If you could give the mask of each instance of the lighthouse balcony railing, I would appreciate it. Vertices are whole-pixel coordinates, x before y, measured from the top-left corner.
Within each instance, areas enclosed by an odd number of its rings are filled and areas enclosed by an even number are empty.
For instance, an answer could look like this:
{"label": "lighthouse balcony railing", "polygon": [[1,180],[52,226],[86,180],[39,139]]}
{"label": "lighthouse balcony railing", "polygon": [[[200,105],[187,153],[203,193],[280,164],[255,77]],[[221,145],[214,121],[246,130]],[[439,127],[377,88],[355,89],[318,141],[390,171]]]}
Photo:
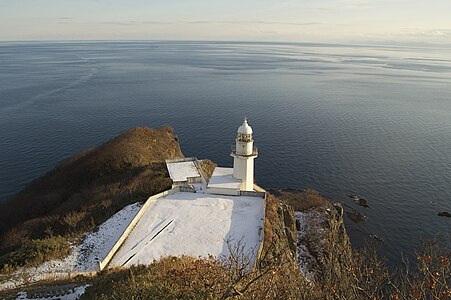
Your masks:
{"label": "lighthouse balcony railing", "polygon": [[[257,156],[258,154],[258,148],[254,146],[252,150],[252,153],[250,154],[245,155],[241,154],[238,155],[248,157],[254,156]],[[233,145],[231,147],[231,153],[233,154],[237,154],[236,151],[236,147],[237,146]]]}

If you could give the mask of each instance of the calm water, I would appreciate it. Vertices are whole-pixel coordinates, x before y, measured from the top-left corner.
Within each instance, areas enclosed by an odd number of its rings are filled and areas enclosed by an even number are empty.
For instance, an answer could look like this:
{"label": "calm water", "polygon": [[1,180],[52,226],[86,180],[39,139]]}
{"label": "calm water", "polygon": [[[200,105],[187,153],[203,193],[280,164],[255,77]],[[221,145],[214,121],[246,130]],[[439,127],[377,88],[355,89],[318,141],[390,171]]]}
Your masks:
{"label": "calm water", "polygon": [[[211,159],[223,166],[231,166],[230,147],[244,115],[248,116],[260,154],[256,162],[256,180],[263,187],[314,188],[329,197],[358,209],[369,217],[366,224],[353,224],[347,219],[349,233],[355,246],[362,245],[364,237],[374,233],[386,239],[381,250],[395,261],[400,252],[419,245],[419,240],[450,232],[451,219],[436,216],[439,211],[451,211],[451,60],[450,49],[348,46],[303,44],[211,43],[185,42],[94,42],[89,43],[0,43],[0,200],[4,200],[24,187],[26,183],[48,171],[60,160],[83,149],[97,145],[128,128],[139,126],[158,127],[167,123],[176,129],[185,155]],[[370,208],[357,207],[345,194],[351,190],[369,199]]]}

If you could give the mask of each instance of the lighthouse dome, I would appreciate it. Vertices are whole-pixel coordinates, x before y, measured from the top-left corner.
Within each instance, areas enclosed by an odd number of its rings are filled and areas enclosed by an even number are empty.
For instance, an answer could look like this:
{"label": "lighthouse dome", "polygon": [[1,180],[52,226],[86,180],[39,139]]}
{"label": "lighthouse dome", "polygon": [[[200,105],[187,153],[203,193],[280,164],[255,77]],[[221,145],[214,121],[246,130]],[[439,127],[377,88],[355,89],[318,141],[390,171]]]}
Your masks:
{"label": "lighthouse dome", "polygon": [[252,134],[253,132],[252,128],[248,125],[247,119],[245,118],[242,125],[238,128],[238,134]]}

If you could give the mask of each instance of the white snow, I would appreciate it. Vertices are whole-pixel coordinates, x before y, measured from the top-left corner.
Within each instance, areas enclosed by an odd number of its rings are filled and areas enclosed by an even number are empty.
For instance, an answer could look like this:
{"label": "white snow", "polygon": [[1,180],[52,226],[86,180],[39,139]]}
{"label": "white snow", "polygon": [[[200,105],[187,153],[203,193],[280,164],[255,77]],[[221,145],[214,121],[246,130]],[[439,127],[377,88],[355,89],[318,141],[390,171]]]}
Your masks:
{"label": "white snow", "polygon": [[301,244],[306,232],[308,225],[305,217],[305,213],[296,211],[295,216],[297,220],[300,224],[300,229],[297,233],[297,263],[301,271],[306,279],[311,280],[313,279],[315,274],[314,272],[310,272],[309,267],[309,263],[314,259],[304,244]]}
{"label": "white snow", "polygon": [[139,264],[148,264],[165,256],[179,256],[186,255],[195,257],[212,255],[216,257],[226,256],[229,254],[227,243],[229,239],[236,244],[240,239],[245,245],[245,250],[251,258],[251,263],[255,258],[258,248],[261,229],[263,225],[263,208],[264,202],[263,198],[253,197],[239,197],[194,193],[180,192],[157,200],[151,204],[127,239],[112,260],[109,266],[127,266]]}
{"label": "white snow", "polygon": [[189,177],[199,177],[201,176],[194,162],[195,161],[182,161],[178,162],[168,162],[166,163],[170,177],[175,182],[180,182],[187,181]]}
{"label": "white snow", "polygon": [[58,296],[45,296],[41,297],[33,295],[29,298],[27,292],[19,292],[16,298],[16,300],[34,299],[39,300],[75,300],[79,299],[90,285],[84,285],[82,286],[74,287],[71,292]]}
{"label": "white snow", "polygon": [[233,168],[217,167],[216,166],[208,184],[208,188],[218,188],[233,189],[237,190],[240,189],[241,184],[241,180],[235,179],[233,176]]}
{"label": "white snow", "polygon": [[5,278],[1,278],[0,287],[0,291],[16,287],[28,283],[51,279],[66,278],[71,274],[79,272],[95,272],[98,268],[98,262],[105,257],[115,243],[141,207],[141,204],[136,203],[127,206],[98,227],[96,231],[86,234],[80,245],[73,245],[72,250],[69,256],[62,260],[52,260],[44,263],[37,267],[27,268],[22,268]]}
{"label": "white snow", "polygon": [[[311,254],[306,246],[303,242],[306,236],[310,233],[315,233],[319,238],[324,231],[324,228],[320,225],[325,221],[325,216],[316,210],[313,210],[305,212],[296,211],[295,216],[297,221],[300,225],[300,230],[297,231],[297,263],[300,269],[304,276],[308,280],[313,280],[316,273],[314,268],[317,264],[316,260]],[[320,238],[315,246],[319,248],[323,246],[324,241]]]}
{"label": "white snow", "polygon": [[87,234],[81,244],[77,248],[79,254],[77,258],[77,271],[97,271],[99,261],[106,257],[108,253],[130,223],[141,207],[141,204],[135,203],[124,208],[98,227],[97,231]]}

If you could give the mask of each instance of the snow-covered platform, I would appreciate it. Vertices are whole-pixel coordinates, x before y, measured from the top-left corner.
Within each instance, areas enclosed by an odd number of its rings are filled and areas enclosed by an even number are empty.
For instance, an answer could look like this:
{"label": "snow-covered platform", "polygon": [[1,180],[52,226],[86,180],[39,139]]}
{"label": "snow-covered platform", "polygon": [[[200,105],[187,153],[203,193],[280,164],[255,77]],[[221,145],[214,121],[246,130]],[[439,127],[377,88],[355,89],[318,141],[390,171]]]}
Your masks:
{"label": "snow-covered platform", "polygon": [[193,160],[183,161],[169,161],[169,159],[166,163],[169,174],[171,179],[175,182],[181,182],[188,181],[188,178],[200,178],[201,176]]}
{"label": "snow-covered platform", "polygon": [[215,195],[198,193],[179,192],[156,200],[151,204],[119,250],[110,262],[110,266],[126,266],[141,264],[148,264],[165,256],[177,256],[186,255],[195,257],[212,255],[216,257],[225,256],[229,254],[227,242],[229,240],[233,243],[240,241],[245,244],[245,249],[254,260],[260,244],[264,217],[264,199],[257,197]]}
{"label": "snow-covered platform", "polygon": [[237,179],[233,177],[233,168],[220,167],[216,167],[211,177],[207,187],[207,193],[216,194],[240,195],[241,180]]}

